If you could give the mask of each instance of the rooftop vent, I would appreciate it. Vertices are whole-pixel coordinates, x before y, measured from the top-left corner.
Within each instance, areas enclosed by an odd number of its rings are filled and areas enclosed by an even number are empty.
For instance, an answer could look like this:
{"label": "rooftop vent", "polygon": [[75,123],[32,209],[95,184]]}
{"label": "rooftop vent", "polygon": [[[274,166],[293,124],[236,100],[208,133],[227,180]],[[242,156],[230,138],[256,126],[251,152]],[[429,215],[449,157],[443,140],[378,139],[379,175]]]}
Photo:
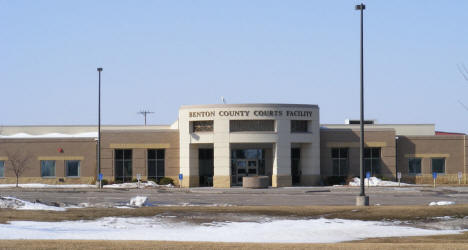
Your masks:
{"label": "rooftop vent", "polygon": [[[360,120],[356,120],[346,119],[345,122],[345,124],[360,124]],[[375,120],[364,120],[364,124],[375,124]]]}

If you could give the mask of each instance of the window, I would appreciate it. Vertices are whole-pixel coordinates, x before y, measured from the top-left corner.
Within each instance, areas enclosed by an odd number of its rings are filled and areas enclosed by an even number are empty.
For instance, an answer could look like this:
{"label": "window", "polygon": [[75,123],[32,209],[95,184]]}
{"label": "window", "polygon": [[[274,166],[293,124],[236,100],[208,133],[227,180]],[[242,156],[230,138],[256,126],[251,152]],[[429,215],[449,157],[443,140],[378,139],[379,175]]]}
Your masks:
{"label": "window", "polygon": [[421,158],[410,158],[409,161],[409,170],[408,168],[409,174],[413,175],[417,175],[421,174]]}
{"label": "window", "polygon": [[308,122],[310,121],[304,120],[291,120],[291,132],[294,133],[307,133],[308,131]]}
{"label": "window", "polygon": [[348,172],[348,148],[332,148],[332,155],[333,175],[336,176],[347,176]]}
{"label": "window", "polygon": [[130,149],[116,149],[115,152],[115,179],[118,181],[123,181],[123,182],[132,180],[132,150]]}
{"label": "window", "polygon": [[445,172],[445,158],[433,158],[432,161],[432,172],[434,172],[444,174]]}
{"label": "window", "polygon": [[148,178],[155,179],[158,181],[165,176],[165,150],[163,149],[149,149],[148,152]]}
{"label": "window", "polygon": [[80,161],[78,160],[68,160],[66,161],[65,162],[65,168],[66,176],[69,177],[79,177],[80,175]]}
{"label": "window", "polygon": [[192,124],[192,131],[195,132],[209,132],[213,131],[213,121],[211,120],[207,121],[193,121]]}
{"label": "window", "polygon": [[381,148],[365,148],[364,151],[364,157],[365,173],[370,172],[372,176],[379,175],[381,174],[380,170],[381,160]]}
{"label": "window", "polygon": [[41,163],[41,177],[55,177],[55,161],[53,160],[42,160]]}
{"label": "window", "polygon": [[4,177],[4,161],[0,161],[0,178]]}
{"label": "window", "polygon": [[273,120],[230,120],[230,132],[235,132],[256,131],[267,131],[274,132],[275,130],[275,121]]}

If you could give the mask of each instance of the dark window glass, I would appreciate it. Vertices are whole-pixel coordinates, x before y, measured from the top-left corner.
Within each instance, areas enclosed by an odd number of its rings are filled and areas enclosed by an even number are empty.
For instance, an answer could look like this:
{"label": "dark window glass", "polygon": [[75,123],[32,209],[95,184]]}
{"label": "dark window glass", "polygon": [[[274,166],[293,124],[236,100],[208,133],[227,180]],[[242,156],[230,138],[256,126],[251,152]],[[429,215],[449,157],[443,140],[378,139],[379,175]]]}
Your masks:
{"label": "dark window glass", "polygon": [[432,161],[432,172],[441,173],[445,173],[445,158],[433,158]]}
{"label": "dark window glass", "polygon": [[371,148],[372,156],[372,158],[380,158],[381,153],[380,155],[380,153],[381,149],[379,148]]}
{"label": "dark window glass", "polygon": [[347,176],[348,172],[348,148],[332,148],[332,171],[334,176]]}
{"label": "dark window glass", "polygon": [[131,159],[132,157],[132,150],[125,150],[123,151],[124,153],[124,158],[127,159]]}
{"label": "dark window glass", "polygon": [[148,178],[157,180],[158,181],[165,176],[165,150],[163,149],[149,149],[148,152]]}
{"label": "dark window glass", "polygon": [[155,159],[156,157],[156,150],[148,150],[148,159]]}
{"label": "dark window glass", "polygon": [[265,131],[274,132],[275,130],[275,121],[273,120],[230,120],[230,131],[233,132],[238,132],[259,131]]}
{"label": "dark window glass", "polygon": [[339,157],[342,158],[348,158],[348,148],[340,148],[340,150]]}
{"label": "dark window glass", "polygon": [[380,175],[381,173],[381,148],[365,148],[364,153],[364,163],[365,173],[370,172],[371,176]]}
{"label": "dark window glass", "polygon": [[304,133],[308,132],[308,121],[306,120],[291,120],[291,132],[295,132]]}
{"label": "dark window glass", "polygon": [[211,120],[207,121],[193,121],[192,124],[192,131],[195,132],[208,132],[213,131],[213,121]]}
{"label": "dark window glass", "polygon": [[0,161],[0,177],[4,177],[4,161]]}
{"label": "dark window glass", "polygon": [[409,161],[409,168],[408,170],[409,174],[418,175],[416,174],[421,174],[421,158],[410,158]]}
{"label": "dark window glass", "polygon": [[123,150],[115,150],[115,159],[123,159]]}
{"label": "dark window glass", "polygon": [[114,161],[115,167],[115,179],[118,181],[123,181],[123,182],[132,180],[132,150],[130,149],[116,149],[115,152],[115,157]]}
{"label": "dark window glass", "polygon": [[296,159],[300,159],[300,148],[292,148],[291,153],[291,158]]}
{"label": "dark window glass", "polygon": [[371,156],[371,148],[365,148],[364,151],[364,157],[366,158],[370,158]]}
{"label": "dark window glass", "polygon": [[42,160],[41,163],[41,176],[44,177],[55,177],[55,161],[53,160]]}
{"label": "dark window glass", "polygon": [[332,158],[339,158],[339,148],[332,148]]}
{"label": "dark window glass", "polygon": [[66,176],[69,177],[79,177],[80,175],[80,161],[76,160],[68,160],[66,161],[65,162],[66,172]]}

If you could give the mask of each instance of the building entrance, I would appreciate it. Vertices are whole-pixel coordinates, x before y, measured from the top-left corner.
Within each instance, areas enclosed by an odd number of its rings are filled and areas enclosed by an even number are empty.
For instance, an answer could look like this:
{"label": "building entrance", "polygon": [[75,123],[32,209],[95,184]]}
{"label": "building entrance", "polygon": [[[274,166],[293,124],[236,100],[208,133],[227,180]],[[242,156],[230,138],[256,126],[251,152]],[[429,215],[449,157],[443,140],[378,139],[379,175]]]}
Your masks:
{"label": "building entrance", "polygon": [[199,149],[199,186],[213,186],[214,163],[213,154],[213,148],[203,148]]}
{"label": "building entrance", "polygon": [[243,177],[248,176],[256,176],[265,174],[265,154],[263,149],[240,149],[236,150],[232,150],[231,171],[231,179],[232,185],[242,185]]}
{"label": "building entrance", "polygon": [[233,170],[232,177],[233,181],[233,185],[242,185],[242,178],[245,176],[257,176],[258,174],[258,160],[256,159],[251,159],[243,160],[245,159],[241,159],[239,160],[235,160],[234,159],[232,168]]}

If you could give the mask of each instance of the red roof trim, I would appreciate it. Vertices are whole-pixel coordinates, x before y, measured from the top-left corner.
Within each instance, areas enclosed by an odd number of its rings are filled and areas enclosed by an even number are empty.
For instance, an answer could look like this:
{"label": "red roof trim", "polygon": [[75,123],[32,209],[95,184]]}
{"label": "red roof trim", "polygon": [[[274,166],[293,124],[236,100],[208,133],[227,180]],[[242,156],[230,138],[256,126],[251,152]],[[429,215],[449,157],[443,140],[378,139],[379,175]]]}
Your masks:
{"label": "red roof trim", "polygon": [[466,135],[463,133],[459,133],[449,132],[439,131],[435,131],[435,134],[438,135]]}

